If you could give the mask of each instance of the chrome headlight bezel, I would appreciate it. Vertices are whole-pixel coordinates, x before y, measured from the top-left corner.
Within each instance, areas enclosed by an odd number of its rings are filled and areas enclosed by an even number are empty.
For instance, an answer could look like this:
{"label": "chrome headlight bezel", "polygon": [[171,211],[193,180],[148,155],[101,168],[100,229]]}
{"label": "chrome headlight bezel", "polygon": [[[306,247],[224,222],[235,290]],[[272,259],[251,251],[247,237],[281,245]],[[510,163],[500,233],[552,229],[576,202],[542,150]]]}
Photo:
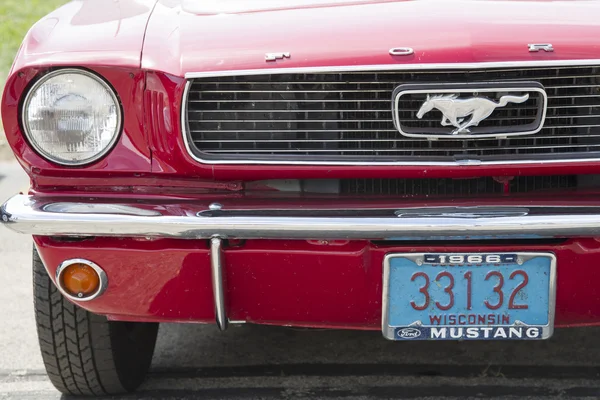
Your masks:
{"label": "chrome headlight bezel", "polygon": [[[80,167],[87,166],[99,160],[108,154],[112,150],[119,139],[123,128],[123,112],[120,100],[116,93],[115,89],[103,78],[97,74],[84,69],[76,68],[60,68],[47,73],[40,77],[28,90],[21,106],[21,124],[23,133],[29,144],[41,157],[50,162],[61,166]],[[32,137],[29,123],[27,110],[33,97],[42,86],[50,79],[63,74],[78,74],[93,80],[104,88],[111,98],[115,105],[116,115],[116,129],[111,139],[104,149],[93,156],[80,161],[70,161],[58,158],[39,146],[37,142]]]}

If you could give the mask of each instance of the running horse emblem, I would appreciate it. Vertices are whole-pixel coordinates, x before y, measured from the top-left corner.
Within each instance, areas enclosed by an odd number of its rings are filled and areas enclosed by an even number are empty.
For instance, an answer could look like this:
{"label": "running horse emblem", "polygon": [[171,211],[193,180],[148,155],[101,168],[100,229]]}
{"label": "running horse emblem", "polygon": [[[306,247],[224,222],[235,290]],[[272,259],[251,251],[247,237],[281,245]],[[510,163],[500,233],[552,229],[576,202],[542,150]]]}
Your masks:
{"label": "running horse emblem", "polygon": [[477,125],[492,114],[496,108],[503,107],[510,103],[523,103],[529,99],[529,93],[522,96],[506,95],[501,97],[498,102],[489,99],[484,97],[475,97],[460,99],[457,94],[429,96],[427,98],[419,110],[416,116],[420,119],[427,113],[434,109],[441,111],[443,115],[440,125],[447,126],[453,126],[457,128],[450,133],[454,135],[464,133],[470,133],[469,128]]}

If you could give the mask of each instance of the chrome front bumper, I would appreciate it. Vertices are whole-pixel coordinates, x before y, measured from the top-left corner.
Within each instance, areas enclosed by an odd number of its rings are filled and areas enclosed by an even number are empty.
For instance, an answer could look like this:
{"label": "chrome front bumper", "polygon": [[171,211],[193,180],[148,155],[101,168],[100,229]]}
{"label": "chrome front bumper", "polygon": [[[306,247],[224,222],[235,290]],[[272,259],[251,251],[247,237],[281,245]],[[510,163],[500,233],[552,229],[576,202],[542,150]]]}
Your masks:
{"label": "chrome front bumper", "polygon": [[209,206],[193,204],[112,203],[81,200],[74,201],[54,200],[25,195],[15,195],[0,208],[2,222],[9,228],[19,233],[49,236],[79,236],[156,237],[188,239],[228,238],[251,239],[354,239],[393,240],[550,238],[563,237],[600,237],[600,207],[583,206],[573,207],[522,206],[440,207],[393,209],[370,208],[337,210],[333,208],[274,210],[257,209],[249,210],[231,209],[215,204]]}

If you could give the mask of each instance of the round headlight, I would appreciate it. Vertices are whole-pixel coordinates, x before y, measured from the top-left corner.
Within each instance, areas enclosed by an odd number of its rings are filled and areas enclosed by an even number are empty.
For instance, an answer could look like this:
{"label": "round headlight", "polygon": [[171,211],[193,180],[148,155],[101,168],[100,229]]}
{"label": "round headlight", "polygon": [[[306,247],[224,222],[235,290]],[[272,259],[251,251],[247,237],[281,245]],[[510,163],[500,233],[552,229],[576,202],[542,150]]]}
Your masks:
{"label": "round headlight", "polygon": [[114,92],[102,79],[87,71],[71,69],[62,69],[45,75],[31,88],[25,100],[22,114],[25,133],[31,144],[42,156],[55,163],[66,165],[81,165],[91,163],[106,154],[117,140],[121,123],[121,112],[117,98]]}

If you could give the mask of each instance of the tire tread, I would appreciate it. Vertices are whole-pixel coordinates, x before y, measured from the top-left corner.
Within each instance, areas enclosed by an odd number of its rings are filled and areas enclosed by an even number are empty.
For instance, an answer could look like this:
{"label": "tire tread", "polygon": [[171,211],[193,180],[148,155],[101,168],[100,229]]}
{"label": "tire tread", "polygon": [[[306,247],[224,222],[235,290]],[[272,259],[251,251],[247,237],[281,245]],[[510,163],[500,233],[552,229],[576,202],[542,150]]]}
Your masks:
{"label": "tire tread", "polygon": [[[37,251],[34,246],[33,255],[34,307],[40,348],[46,371],[51,382],[62,393],[79,396],[104,396],[123,393],[133,390],[141,383],[141,379],[136,380],[131,384],[128,371],[117,363],[114,356],[115,349],[114,342],[125,339],[115,334],[111,324],[105,317],[93,314],[73,304],[61,294],[49,277]],[[147,324],[147,341],[153,345],[142,349],[141,353],[151,354],[140,354],[140,369],[143,369],[142,378],[149,367],[157,330],[156,324]],[[124,378],[128,383],[122,384]]]}

